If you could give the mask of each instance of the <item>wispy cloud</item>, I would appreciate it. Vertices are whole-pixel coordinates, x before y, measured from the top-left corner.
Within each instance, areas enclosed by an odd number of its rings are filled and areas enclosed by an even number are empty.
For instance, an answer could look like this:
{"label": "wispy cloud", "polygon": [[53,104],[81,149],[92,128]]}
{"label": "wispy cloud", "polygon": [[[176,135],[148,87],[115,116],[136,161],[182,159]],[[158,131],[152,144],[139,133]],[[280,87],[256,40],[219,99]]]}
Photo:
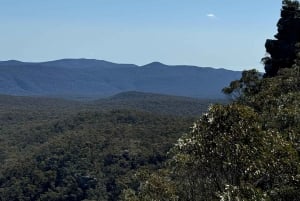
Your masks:
{"label": "wispy cloud", "polygon": [[216,19],[216,15],[212,13],[208,13],[206,16],[209,18],[214,19]]}

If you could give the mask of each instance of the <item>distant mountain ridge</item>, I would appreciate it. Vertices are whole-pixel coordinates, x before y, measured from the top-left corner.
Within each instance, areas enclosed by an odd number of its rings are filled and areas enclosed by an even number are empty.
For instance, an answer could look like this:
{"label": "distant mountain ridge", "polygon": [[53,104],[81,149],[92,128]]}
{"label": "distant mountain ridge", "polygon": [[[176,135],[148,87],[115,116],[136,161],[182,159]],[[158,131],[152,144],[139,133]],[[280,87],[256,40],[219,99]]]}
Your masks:
{"label": "distant mountain ridge", "polygon": [[221,104],[227,104],[229,100],[223,99],[200,99],[188,97],[172,96],[168,95],[130,91],[131,92],[123,92],[110,97],[89,101],[79,101],[56,98],[20,96],[0,95],[0,118],[2,113],[7,113],[7,111],[35,111],[40,114],[43,111],[50,112],[58,112],[62,114],[84,111],[106,111],[123,110],[138,111],[162,115],[197,117],[206,112],[209,105],[216,103]]}
{"label": "distant mountain ridge", "polygon": [[231,80],[240,78],[241,72],[233,71],[222,69],[216,69],[208,67],[201,67],[182,65],[169,66],[158,62],[154,62],[143,66],[139,66],[132,64],[118,64],[102,60],[88,59],[63,59],[61,60],[42,62],[22,62],[14,60],[4,61],[0,61],[0,94],[30,96],[37,96],[73,98],[90,98],[94,99],[98,98],[111,96],[122,92],[131,91],[147,92],[198,98],[222,98],[221,89],[229,84]]}

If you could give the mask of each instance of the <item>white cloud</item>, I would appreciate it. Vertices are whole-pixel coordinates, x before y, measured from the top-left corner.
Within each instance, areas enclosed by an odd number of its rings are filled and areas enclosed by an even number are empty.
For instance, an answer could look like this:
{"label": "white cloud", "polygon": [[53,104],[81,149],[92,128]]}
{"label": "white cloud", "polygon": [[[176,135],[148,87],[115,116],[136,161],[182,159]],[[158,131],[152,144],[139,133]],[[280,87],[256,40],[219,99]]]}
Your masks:
{"label": "white cloud", "polygon": [[206,15],[208,18],[216,18],[216,15],[212,13],[210,13]]}

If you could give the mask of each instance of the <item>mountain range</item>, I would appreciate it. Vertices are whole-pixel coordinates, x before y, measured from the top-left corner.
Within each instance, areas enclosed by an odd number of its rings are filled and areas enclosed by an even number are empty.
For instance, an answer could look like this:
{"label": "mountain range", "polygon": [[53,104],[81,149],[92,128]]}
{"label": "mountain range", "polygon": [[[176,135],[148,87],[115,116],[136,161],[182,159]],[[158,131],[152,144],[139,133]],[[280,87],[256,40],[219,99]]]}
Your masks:
{"label": "mountain range", "polygon": [[207,67],[200,67],[184,65],[166,65],[158,62],[154,62],[143,66],[139,66],[132,64],[118,64],[101,60],[89,59],[63,59],[61,60],[42,62],[23,62],[14,60],[4,61],[0,61],[0,94],[24,96],[33,96],[56,97],[83,99],[94,99],[108,97],[120,93],[130,91],[146,92],[198,98],[221,98],[225,95],[221,94],[221,89],[229,84],[233,80],[240,78],[241,72]]}

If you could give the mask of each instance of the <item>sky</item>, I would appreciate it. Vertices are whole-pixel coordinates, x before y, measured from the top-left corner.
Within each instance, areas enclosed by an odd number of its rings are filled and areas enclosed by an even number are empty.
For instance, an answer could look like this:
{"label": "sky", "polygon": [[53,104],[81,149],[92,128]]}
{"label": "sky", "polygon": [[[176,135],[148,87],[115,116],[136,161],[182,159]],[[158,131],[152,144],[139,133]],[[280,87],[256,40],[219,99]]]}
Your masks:
{"label": "sky", "polygon": [[192,65],[209,67],[224,68],[234,70],[257,69],[263,72],[263,67],[259,60],[265,56],[264,42],[268,38],[272,38],[277,31],[276,24],[280,16],[281,0],[253,0],[249,1],[233,0],[0,0],[0,61],[15,59],[16,60],[36,62],[54,60],[65,58],[85,58],[105,60],[118,63],[129,63],[141,65],[156,61],[171,65]]}

